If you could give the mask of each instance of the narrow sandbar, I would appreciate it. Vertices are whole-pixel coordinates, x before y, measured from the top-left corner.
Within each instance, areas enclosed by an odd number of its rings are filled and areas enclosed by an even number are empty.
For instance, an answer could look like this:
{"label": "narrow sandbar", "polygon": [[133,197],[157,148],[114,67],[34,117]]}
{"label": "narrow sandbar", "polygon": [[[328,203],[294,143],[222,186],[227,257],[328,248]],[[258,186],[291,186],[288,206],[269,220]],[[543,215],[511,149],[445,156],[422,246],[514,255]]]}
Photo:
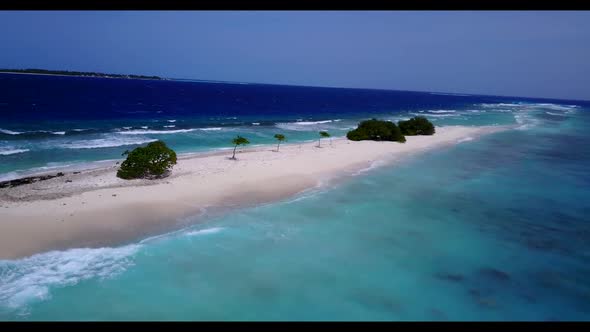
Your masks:
{"label": "narrow sandbar", "polygon": [[408,155],[456,144],[463,139],[507,129],[499,126],[477,127],[449,126],[437,128],[436,135],[407,137],[407,143],[365,141],[355,142],[344,139],[322,140],[322,148],[316,148],[317,143],[288,144],[282,145],[279,152],[273,151],[277,146],[267,146],[245,149],[237,155],[238,160],[228,160],[229,152],[198,154],[180,157],[171,177],[158,180],[123,180],[115,177],[117,165],[91,170],[15,187],[0,189],[0,259],[14,259],[45,251],[81,247],[113,246],[177,227],[181,219],[196,215],[207,209],[225,209],[259,204],[283,199],[315,186],[321,181],[356,172],[371,165],[375,161],[394,162]]}

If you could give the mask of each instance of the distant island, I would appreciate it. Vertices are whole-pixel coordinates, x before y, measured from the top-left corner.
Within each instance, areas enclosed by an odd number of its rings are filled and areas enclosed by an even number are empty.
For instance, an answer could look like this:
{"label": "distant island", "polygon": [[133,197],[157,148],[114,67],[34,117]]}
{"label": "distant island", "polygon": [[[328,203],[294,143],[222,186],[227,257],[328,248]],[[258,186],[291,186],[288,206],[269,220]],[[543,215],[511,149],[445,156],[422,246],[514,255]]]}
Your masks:
{"label": "distant island", "polygon": [[56,70],[34,69],[0,69],[0,73],[10,73],[31,74],[54,75],[74,76],[83,77],[91,77],[112,78],[135,79],[163,80],[163,78],[156,76],[133,75],[111,74],[92,72],[82,72],[74,71]]}

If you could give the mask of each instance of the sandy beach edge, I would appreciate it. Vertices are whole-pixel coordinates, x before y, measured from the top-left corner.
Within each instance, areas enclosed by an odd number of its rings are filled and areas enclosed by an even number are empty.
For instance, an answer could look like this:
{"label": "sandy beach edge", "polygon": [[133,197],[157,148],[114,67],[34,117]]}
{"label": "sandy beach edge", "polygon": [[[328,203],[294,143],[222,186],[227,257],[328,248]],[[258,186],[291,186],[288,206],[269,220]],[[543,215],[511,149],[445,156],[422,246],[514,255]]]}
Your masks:
{"label": "sandy beach edge", "polygon": [[237,161],[227,160],[227,151],[185,155],[180,158],[171,177],[154,181],[146,180],[127,181],[116,178],[116,165],[66,175],[62,177],[16,187],[0,189],[0,259],[16,259],[47,251],[86,247],[93,248],[121,245],[185,227],[214,215],[239,208],[280,201],[334,179],[341,179],[372,167],[375,162],[385,165],[402,160],[406,156],[455,144],[484,135],[509,129],[511,126],[447,126],[438,128],[434,136],[411,136],[406,143],[365,141],[355,142],[345,139],[325,140],[320,148],[316,148],[317,143],[286,144],[276,153],[276,146],[261,146],[242,150]]}

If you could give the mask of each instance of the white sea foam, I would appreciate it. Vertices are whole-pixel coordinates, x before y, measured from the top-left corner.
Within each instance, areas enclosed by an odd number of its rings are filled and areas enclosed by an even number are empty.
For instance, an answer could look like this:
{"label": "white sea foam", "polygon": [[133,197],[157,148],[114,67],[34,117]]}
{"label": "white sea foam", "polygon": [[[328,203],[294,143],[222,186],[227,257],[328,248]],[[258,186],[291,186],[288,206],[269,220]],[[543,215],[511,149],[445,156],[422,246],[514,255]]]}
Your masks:
{"label": "white sea foam", "polygon": [[4,173],[0,175],[0,181],[9,181],[11,180],[20,178],[22,176],[17,172],[7,172],[9,173]]}
{"label": "white sea foam", "polygon": [[51,131],[43,130],[40,130],[36,131],[30,131],[21,133],[21,134],[32,133],[44,133],[58,135],[65,135],[66,132],[64,131]]}
{"label": "white sea foam", "polygon": [[515,120],[520,126],[515,129],[524,130],[525,130],[535,126],[539,124],[540,120],[532,117],[525,113],[519,113],[514,115]]}
{"label": "white sea foam", "polygon": [[[442,118],[447,117],[458,117],[462,115],[460,114],[453,113],[449,114],[428,114],[428,117]],[[409,113],[416,116],[419,116],[423,114],[413,113]]]}
{"label": "white sea foam", "polygon": [[23,153],[29,151],[29,149],[23,149],[5,148],[0,148],[0,155],[10,155],[14,154]]}
{"label": "white sea foam", "polygon": [[354,177],[355,176],[362,174],[379,167],[383,166],[387,164],[384,160],[376,160],[372,162],[371,163],[368,167],[359,170],[353,173]]}
{"label": "white sea foam", "polygon": [[73,149],[89,149],[102,148],[123,146],[130,145],[135,145],[147,143],[157,141],[156,139],[134,139],[118,137],[109,137],[105,138],[88,140],[83,140],[70,142],[58,145],[58,146],[62,148]]}
{"label": "white sea foam", "polygon": [[544,108],[559,111],[571,111],[579,106],[575,105],[564,105],[560,104],[544,103],[540,103],[538,104],[532,104],[535,106],[540,108]]}
{"label": "white sea foam", "polygon": [[224,129],[220,127],[212,127],[210,128],[200,128],[197,130],[208,131],[218,131]]}
{"label": "white sea foam", "polygon": [[142,129],[148,129],[148,126],[141,126]]}
{"label": "white sea foam", "polygon": [[[285,200],[280,203],[284,204],[289,204],[297,202],[311,198],[326,191],[327,180],[318,179],[316,183],[313,187],[306,189],[298,193],[295,197]],[[265,205],[275,204],[277,203],[268,203]]]}
{"label": "white sea foam", "polygon": [[454,113],[457,111],[453,110],[428,110],[429,113]]}
{"label": "white sea foam", "polygon": [[253,125],[257,126],[261,124],[257,122],[252,122],[252,126]]}
{"label": "white sea foam", "polygon": [[564,113],[557,113],[546,111],[545,113],[550,115],[559,116],[568,116]]}
{"label": "white sea foam", "polygon": [[193,236],[200,235],[213,234],[217,233],[223,230],[225,228],[221,227],[215,227],[211,228],[191,231],[185,233],[186,236]]}
{"label": "white sea foam", "polygon": [[14,154],[23,153],[31,150],[27,149],[20,149],[4,148],[0,148],[0,155],[10,155]]}
{"label": "white sea foam", "polygon": [[299,121],[302,119],[298,119],[297,122],[277,123],[275,126],[279,128],[287,130],[302,131],[316,130],[324,127],[322,125],[330,124],[336,122],[340,122],[341,119],[330,120],[314,121]]}
{"label": "white sea foam", "polygon": [[458,140],[457,139],[457,143],[468,142],[466,141],[471,141],[475,138],[469,136],[468,137],[462,138]]}
{"label": "white sea foam", "polygon": [[[409,117],[394,117],[396,118],[386,119],[386,121],[395,122],[402,121],[406,121],[412,119]],[[356,128],[355,126],[354,128]]]}
{"label": "white sea foam", "polygon": [[338,122],[342,120],[340,119],[334,119],[336,120],[331,120],[313,121],[298,121],[291,124],[298,125],[310,125],[323,124],[327,123]]}
{"label": "white sea foam", "polygon": [[558,111],[573,111],[580,106],[576,105],[555,104],[551,103],[517,103],[519,104],[511,103],[503,103],[487,104],[479,104],[479,106],[486,108],[503,108],[494,111],[502,111],[507,112],[513,110],[507,110],[504,108],[534,109],[548,109]]}
{"label": "white sea foam", "polygon": [[174,125],[168,125],[163,127],[167,128],[173,128],[177,126]]}
{"label": "white sea foam", "polygon": [[478,105],[486,108],[505,107],[519,107],[523,106],[523,104],[505,103],[493,103],[491,104],[487,103],[483,103]]}
{"label": "white sea foam", "polygon": [[64,131],[51,131],[43,130],[33,131],[29,131],[21,132],[8,130],[0,128],[0,133],[11,135],[18,135],[30,133],[45,133],[57,135],[64,135],[67,133]]}
{"label": "white sea foam", "polygon": [[168,122],[173,123],[177,121],[178,120],[171,119],[173,120],[167,120]]}
{"label": "white sea foam", "polygon": [[18,132],[4,129],[0,128],[0,133],[11,135],[17,135],[22,134],[22,132]]}
{"label": "white sea foam", "polygon": [[34,255],[27,258],[16,260],[0,260],[0,306],[12,309],[20,309],[30,303],[49,298],[51,289],[55,287],[62,287],[76,284],[81,281],[94,278],[104,279],[112,277],[124,271],[133,264],[132,257],[140,249],[141,245],[129,245],[124,247],[112,248],[100,248],[92,249],[88,248],[72,249],[64,251],[53,251]]}
{"label": "white sea foam", "polygon": [[191,132],[196,130],[198,129],[178,129],[176,130],[136,130],[124,131],[118,132],[118,134],[131,135],[137,135],[156,134],[169,134],[182,133]]}

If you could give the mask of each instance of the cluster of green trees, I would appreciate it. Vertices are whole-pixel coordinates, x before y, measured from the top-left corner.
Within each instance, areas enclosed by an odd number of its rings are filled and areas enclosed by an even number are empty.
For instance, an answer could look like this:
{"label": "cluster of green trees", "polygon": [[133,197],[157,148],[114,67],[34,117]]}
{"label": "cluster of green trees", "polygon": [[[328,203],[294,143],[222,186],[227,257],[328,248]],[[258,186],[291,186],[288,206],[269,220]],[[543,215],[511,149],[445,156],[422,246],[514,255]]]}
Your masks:
{"label": "cluster of green trees", "polygon": [[396,141],[402,143],[406,142],[405,136],[424,135],[433,135],[435,132],[434,125],[423,116],[417,116],[405,121],[399,121],[397,125],[394,122],[374,119],[363,121],[359,124],[357,128],[348,132],[347,134],[347,138],[354,141],[368,140],[381,141]]}
{"label": "cluster of green trees", "polygon": [[405,121],[399,121],[398,124],[402,134],[410,136],[419,135],[433,135],[435,132],[435,127],[426,117],[422,116],[417,116]]}
{"label": "cluster of green trees", "polygon": [[19,73],[42,74],[60,75],[75,76],[88,76],[93,77],[116,78],[144,79],[162,80],[162,78],[157,76],[132,75],[113,74],[109,74],[93,72],[82,72],[74,71],[56,70],[34,69],[0,69],[0,72],[9,73]]}
{"label": "cluster of green trees", "polygon": [[385,121],[374,119],[362,121],[356,129],[352,130],[347,133],[347,138],[354,141],[368,140],[383,141],[392,141],[405,142],[406,140],[399,127],[394,123],[389,121]]}
{"label": "cluster of green trees", "polygon": [[[127,155],[127,159],[122,163],[120,168],[117,173],[118,177],[125,179],[148,178],[159,178],[168,174],[177,161],[176,153],[172,149],[168,148],[164,142],[160,141],[156,141],[148,144],[146,147],[139,147],[130,152],[126,150],[122,155]],[[404,135],[431,135],[435,133],[434,125],[424,117],[417,116],[406,121],[399,121],[397,125],[393,122],[374,119],[362,121],[356,129],[352,130],[347,133],[347,138],[354,141],[368,140],[381,141],[395,141],[403,143],[407,140]],[[242,145],[246,145],[250,143],[248,139],[239,135],[231,140],[234,147],[231,159],[237,160],[235,156],[237,147]],[[281,142],[287,140],[284,134],[275,134],[273,138],[277,139],[277,147],[276,151],[279,152]],[[330,138],[331,144],[331,135],[326,131],[320,131],[317,147],[321,147],[321,138]]]}
{"label": "cluster of green trees", "polygon": [[[122,154],[127,156],[126,160],[121,165],[117,173],[118,177],[124,179],[151,178],[149,179],[165,177],[169,173],[177,161],[176,153],[171,149],[167,147],[163,141],[150,142],[146,147],[138,147],[131,151],[126,151]],[[250,143],[248,139],[239,135],[231,141],[234,147],[231,159],[236,160],[235,154],[238,146],[242,145],[246,145]],[[280,144],[287,139],[284,134],[275,134],[274,137],[278,142],[276,151],[279,152]],[[319,133],[320,135],[320,142],[322,137],[331,137],[328,132],[323,131]]]}
{"label": "cluster of green trees", "polygon": [[138,147],[131,151],[126,151],[122,154],[127,156],[126,160],[121,165],[117,173],[117,177],[124,179],[149,178],[159,178],[165,176],[177,162],[177,158],[176,154],[172,149],[168,148],[164,142],[159,141],[149,143],[146,147]]}

